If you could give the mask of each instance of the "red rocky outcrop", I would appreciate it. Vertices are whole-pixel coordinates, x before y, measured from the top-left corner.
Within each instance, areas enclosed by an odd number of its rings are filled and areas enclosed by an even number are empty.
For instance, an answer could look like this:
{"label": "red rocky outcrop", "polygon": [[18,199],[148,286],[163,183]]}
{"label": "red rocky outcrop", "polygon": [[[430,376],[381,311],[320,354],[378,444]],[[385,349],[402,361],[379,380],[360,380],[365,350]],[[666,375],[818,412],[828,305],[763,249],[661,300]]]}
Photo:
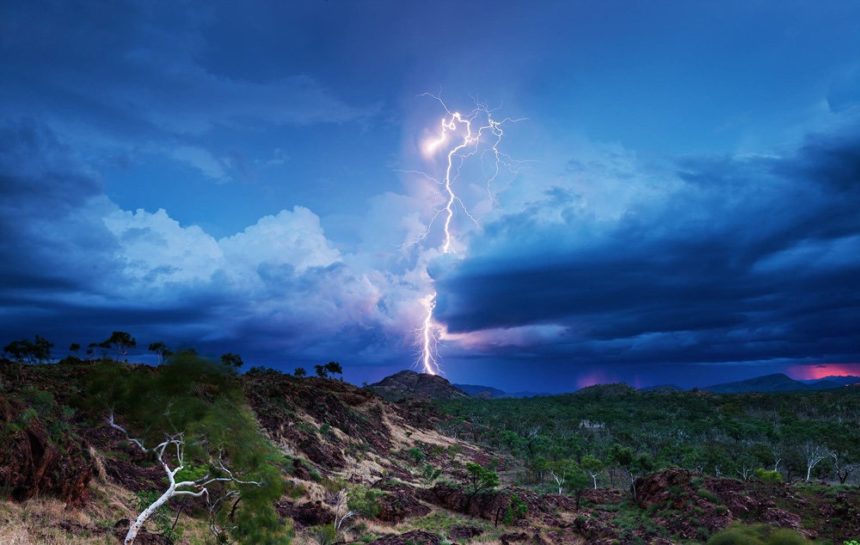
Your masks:
{"label": "red rocky outcrop", "polygon": [[93,472],[92,463],[80,442],[71,439],[55,443],[43,422],[33,411],[17,400],[0,395],[0,423],[4,432],[0,446],[0,489],[9,490],[13,500],[20,501],[46,494],[57,496],[71,505],[81,505],[87,500],[87,487]]}

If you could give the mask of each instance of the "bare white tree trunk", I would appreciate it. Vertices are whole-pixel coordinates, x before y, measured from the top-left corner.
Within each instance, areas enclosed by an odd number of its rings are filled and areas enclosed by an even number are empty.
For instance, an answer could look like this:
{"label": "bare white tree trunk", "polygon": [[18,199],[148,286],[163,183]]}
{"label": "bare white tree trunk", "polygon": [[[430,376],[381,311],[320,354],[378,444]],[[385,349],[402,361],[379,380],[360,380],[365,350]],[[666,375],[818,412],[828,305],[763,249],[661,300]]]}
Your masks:
{"label": "bare white tree trunk", "polygon": [[811,473],[816,466],[825,458],[830,456],[831,452],[824,446],[807,442],[804,446],[804,453],[807,463],[807,469],[805,481],[809,482],[811,478]]}
{"label": "bare white tree trunk", "polygon": [[[182,434],[171,436],[151,450],[146,448],[141,440],[130,437],[127,431],[115,422],[114,415],[110,414],[107,422],[111,427],[123,433],[130,442],[146,453],[154,453],[159,463],[164,470],[169,483],[167,490],[158,498],[141,512],[130,526],[124,540],[124,545],[132,545],[147,520],[172,498],[177,496],[206,497],[209,501],[209,486],[218,482],[230,482],[260,486],[261,482],[251,481],[243,481],[235,478],[231,471],[225,466],[220,458],[217,462],[218,469],[226,476],[220,477],[212,477],[208,474],[198,480],[176,482],[176,475],[184,469],[184,453],[185,441]],[[171,469],[166,459],[165,452],[170,447],[176,451],[172,454],[178,466]]]}
{"label": "bare white tree trunk", "polygon": [[348,493],[346,489],[341,489],[338,494],[335,509],[334,527],[336,535],[340,534],[340,532],[346,529],[345,524],[349,519],[353,517],[355,513],[348,509]]}
{"label": "bare white tree trunk", "polygon": [[563,486],[565,482],[565,478],[556,474],[555,472],[551,470],[550,474],[555,481],[558,487],[558,494],[561,495],[563,494]]}
{"label": "bare white tree trunk", "polygon": [[172,486],[154,502],[140,513],[134,522],[130,526],[128,531],[124,539],[124,545],[131,545],[134,541],[140,530],[151,516],[172,497],[175,490]]}
{"label": "bare white tree trunk", "polygon": [[597,478],[598,474],[596,473],[591,473],[588,475],[590,475],[593,481],[593,489],[596,490],[597,490],[598,486],[597,485]]}

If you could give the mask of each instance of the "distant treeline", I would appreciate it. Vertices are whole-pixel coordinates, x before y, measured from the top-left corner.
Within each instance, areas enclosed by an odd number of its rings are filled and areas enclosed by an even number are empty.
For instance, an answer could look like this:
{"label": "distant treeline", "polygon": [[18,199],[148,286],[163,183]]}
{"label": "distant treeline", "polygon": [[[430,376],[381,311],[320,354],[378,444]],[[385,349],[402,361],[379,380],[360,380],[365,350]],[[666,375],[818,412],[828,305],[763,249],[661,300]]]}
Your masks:
{"label": "distant treeline", "polygon": [[559,471],[580,469],[605,484],[623,485],[627,479],[662,468],[679,467],[706,474],[744,479],[795,480],[827,480],[841,483],[852,482],[860,471],[860,388],[807,393],[718,395],[698,392],[649,393],[636,391],[621,385],[591,387],[575,394],[536,398],[483,400],[469,399],[441,402],[440,407],[453,418],[443,423],[446,432],[507,452],[524,462],[524,482],[554,484]]}

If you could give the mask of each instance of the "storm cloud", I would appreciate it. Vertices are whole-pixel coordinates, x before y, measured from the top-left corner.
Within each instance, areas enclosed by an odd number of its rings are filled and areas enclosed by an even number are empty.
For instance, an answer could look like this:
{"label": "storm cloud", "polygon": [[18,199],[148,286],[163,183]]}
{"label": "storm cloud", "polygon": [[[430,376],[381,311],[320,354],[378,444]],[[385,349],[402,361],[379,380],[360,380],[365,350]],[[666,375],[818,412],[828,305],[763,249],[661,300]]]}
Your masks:
{"label": "storm cloud", "polygon": [[[496,329],[556,326],[557,335],[527,350],[527,358],[538,354],[571,362],[659,363],[736,362],[779,360],[858,361],[860,338],[856,325],[860,320],[860,213],[860,131],[841,129],[835,132],[809,135],[799,148],[782,156],[682,160],[677,168],[678,187],[659,201],[633,205],[615,221],[599,220],[580,206],[577,194],[554,189],[524,212],[503,216],[470,241],[471,255],[453,267],[438,269],[440,316],[454,336]],[[498,357],[517,358],[516,350],[498,349]]]}

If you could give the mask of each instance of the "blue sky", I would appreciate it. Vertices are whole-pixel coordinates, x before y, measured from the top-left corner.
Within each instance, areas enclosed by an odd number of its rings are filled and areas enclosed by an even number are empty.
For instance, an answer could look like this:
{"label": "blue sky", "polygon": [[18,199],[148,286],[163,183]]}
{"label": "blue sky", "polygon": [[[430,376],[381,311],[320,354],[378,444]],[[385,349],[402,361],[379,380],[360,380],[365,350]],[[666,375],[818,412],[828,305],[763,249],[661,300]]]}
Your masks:
{"label": "blue sky", "polygon": [[[205,353],[240,352],[249,363],[284,368],[338,359],[353,381],[373,380],[415,364],[423,295],[438,290],[437,321],[448,329],[440,346],[441,366],[453,381],[491,384],[508,390],[559,391],[598,381],[703,384],[811,365],[860,363],[860,257],[860,6],[852,2],[305,2],[149,2],[81,3],[3,2],[0,18],[0,341],[42,332],[59,346],[102,339],[114,329],[129,329],[143,344],[156,340],[200,347]],[[426,92],[441,96],[451,108],[469,111],[479,102],[496,109],[494,115],[524,119],[507,125],[503,149],[514,161],[486,195],[484,162],[464,169],[457,189],[478,225],[459,214],[453,223],[459,251],[439,256],[440,225],[432,220],[445,196],[419,170],[438,177],[440,164],[418,153],[445,111]]]}

